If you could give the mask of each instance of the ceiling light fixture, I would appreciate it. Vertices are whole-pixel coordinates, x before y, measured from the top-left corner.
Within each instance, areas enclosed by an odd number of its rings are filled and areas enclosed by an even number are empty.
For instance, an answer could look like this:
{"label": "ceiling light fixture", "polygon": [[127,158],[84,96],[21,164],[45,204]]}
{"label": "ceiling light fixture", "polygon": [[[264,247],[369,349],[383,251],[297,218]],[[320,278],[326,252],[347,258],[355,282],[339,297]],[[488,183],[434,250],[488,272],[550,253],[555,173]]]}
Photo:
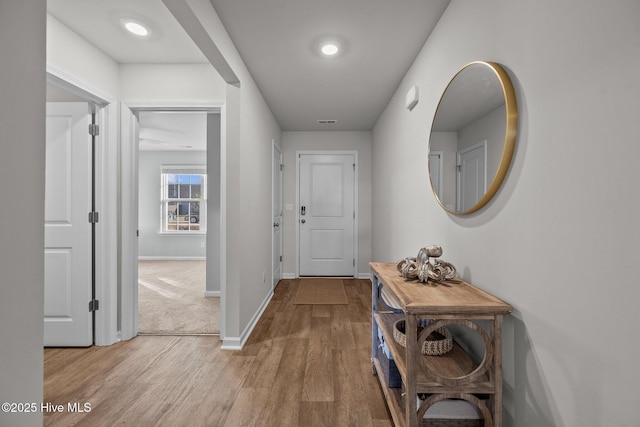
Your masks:
{"label": "ceiling light fixture", "polygon": [[339,50],[338,46],[336,44],[330,43],[325,43],[321,48],[322,53],[327,56],[332,56],[337,54]]}
{"label": "ceiling light fixture", "polygon": [[129,18],[122,18],[121,22],[124,28],[130,33],[136,36],[141,37],[146,37],[150,35],[151,31],[146,25],[136,20]]}
{"label": "ceiling light fixture", "polygon": [[313,54],[323,58],[329,58],[342,57],[348,54],[350,50],[349,42],[343,37],[337,34],[326,34],[328,35],[321,36],[311,41],[310,47]]}

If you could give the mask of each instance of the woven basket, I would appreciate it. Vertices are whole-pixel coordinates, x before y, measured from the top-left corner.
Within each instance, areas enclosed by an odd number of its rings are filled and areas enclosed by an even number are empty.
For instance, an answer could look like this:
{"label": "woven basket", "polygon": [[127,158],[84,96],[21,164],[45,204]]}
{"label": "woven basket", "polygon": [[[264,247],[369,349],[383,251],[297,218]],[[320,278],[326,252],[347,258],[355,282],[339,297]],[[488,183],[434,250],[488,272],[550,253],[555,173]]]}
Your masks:
{"label": "woven basket", "polygon": [[[429,335],[422,345],[421,353],[424,355],[433,356],[439,356],[450,352],[453,346],[453,342],[451,334],[445,327],[442,327],[437,329]],[[406,348],[405,320],[398,320],[394,325],[393,334],[395,341],[402,346]],[[418,320],[418,337],[422,330],[427,327],[429,320]]]}

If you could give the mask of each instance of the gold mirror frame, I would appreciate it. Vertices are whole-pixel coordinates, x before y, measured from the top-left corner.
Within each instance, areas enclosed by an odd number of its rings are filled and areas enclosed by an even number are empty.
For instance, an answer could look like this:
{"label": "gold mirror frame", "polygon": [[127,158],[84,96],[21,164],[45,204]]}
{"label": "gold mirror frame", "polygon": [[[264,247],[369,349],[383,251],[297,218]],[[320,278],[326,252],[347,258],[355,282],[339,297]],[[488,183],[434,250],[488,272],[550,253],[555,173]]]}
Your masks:
{"label": "gold mirror frame", "polygon": [[431,166],[429,161],[429,175],[431,187],[434,195],[441,207],[446,211],[455,215],[466,215],[477,211],[486,205],[496,193],[500,187],[508,171],[515,148],[517,133],[518,113],[515,92],[511,80],[505,70],[497,63],[481,61],[474,61],[461,68],[452,78],[443,92],[438,104],[431,128],[428,153],[431,153],[432,140],[437,118],[447,91],[452,85],[456,78],[460,79],[464,71],[479,66],[488,68],[499,81],[504,99],[506,117],[505,120],[505,132],[503,148],[497,170],[493,178],[487,187],[485,193],[474,206],[469,209],[462,211],[448,209],[438,195],[434,187],[431,172]]}

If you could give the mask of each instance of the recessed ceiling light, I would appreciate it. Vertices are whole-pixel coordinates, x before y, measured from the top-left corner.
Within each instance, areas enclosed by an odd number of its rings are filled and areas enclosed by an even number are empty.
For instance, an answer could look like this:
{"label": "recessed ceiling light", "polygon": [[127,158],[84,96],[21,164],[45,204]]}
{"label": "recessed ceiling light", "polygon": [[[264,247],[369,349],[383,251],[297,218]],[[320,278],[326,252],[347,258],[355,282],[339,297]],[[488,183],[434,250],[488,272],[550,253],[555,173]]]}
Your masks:
{"label": "recessed ceiling light", "polygon": [[311,41],[310,47],[313,54],[325,58],[343,57],[349,53],[349,43],[345,38],[338,34],[326,34]]}
{"label": "recessed ceiling light", "polygon": [[337,45],[332,43],[326,43],[328,44],[324,44],[321,48],[322,53],[328,56],[332,56],[338,53],[339,49]]}
{"label": "recessed ceiling light", "polygon": [[122,24],[127,31],[132,34],[141,37],[145,37],[151,34],[151,30],[147,26],[140,22],[136,20],[128,18],[123,18],[121,21]]}

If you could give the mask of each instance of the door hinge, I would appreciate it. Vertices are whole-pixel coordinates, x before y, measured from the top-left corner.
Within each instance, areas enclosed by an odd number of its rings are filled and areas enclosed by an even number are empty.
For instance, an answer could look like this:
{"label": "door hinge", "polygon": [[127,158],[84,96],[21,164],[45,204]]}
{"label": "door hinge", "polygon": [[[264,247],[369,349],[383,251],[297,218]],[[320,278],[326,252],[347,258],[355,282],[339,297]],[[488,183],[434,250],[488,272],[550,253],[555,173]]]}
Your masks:
{"label": "door hinge", "polygon": [[94,312],[98,310],[99,308],[99,301],[97,300],[93,300],[89,301],[89,312]]}
{"label": "door hinge", "polygon": [[353,259],[353,265],[355,268],[355,259]]}
{"label": "door hinge", "polygon": [[98,136],[99,134],[99,125],[95,124],[89,124],[89,134],[92,136]]}
{"label": "door hinge", "polygon": [[284,169],[285,165],[284,164],[280,164],[280,170],[282,171]]}
{"label": "door hinge", "polygon": [[281,254],[279,258],[280,262],[282,262],[283,258]]}
{"label": "door hinge", "polygon": [[90,224],[98,223],[99,219],[99,215],[98,212],[94,211],[88,213],[88,220]]}

